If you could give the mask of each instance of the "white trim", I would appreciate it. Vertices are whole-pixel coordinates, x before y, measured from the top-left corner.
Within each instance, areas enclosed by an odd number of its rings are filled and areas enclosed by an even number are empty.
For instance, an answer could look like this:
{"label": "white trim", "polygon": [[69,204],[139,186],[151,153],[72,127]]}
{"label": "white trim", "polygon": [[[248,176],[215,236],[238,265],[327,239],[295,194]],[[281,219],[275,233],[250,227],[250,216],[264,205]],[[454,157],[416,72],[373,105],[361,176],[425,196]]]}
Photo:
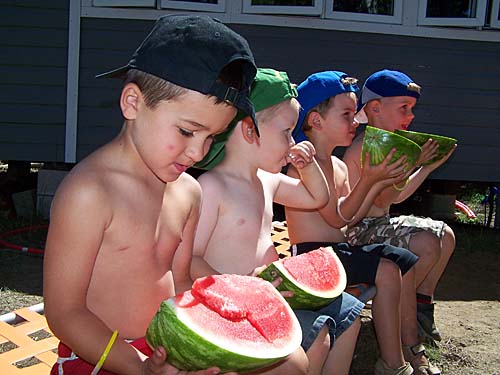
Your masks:
{"label": "white trim", "polygon": [[419,25],[438,26],[449,26],[480,27],[484,26],[486,12],[487,0],[469,0],[476,3],[475,17],[466,18],[444,17],[426,17],[427,4],[427,0],[419,0],[419,10],[418,23]]}
{"label": "white trim", "polygon": [[394,10],[393,15],[368,14],[366,13],[342,12],[334,11],[333,8],[335,0],[326,0],[326,8],[325,17],[333,19],[346,20],[382,23],[393,24],[402,24],[402,15],[403,11],[402,0],[394,0]]}
{"label": "white trim", "polygon": [[490,22],[491,27],[494,28],[500,28],[500,13],[499,15],[500,9],[500,0],[493,0],[492,7]]}
{"label": "white trim", "polygon": [[65,153],[64,160],[67,164],[76,162],[77,135],[78,123],[78,100],[79,78],[79,63],[80,33],[81,7],[80,0],[70,0],[69,7],[68,47],[67,80],[66,105],[65,140]]}
{"label": "white trim", "polygon": [[175,9],[192,10],[215,12],[225,13],[226,7],[226,0],[218,0],[216,4],[210,4],[190,2],[180,0],[174,1],[176,0],[161,0],[161,8]]}
{"label": "white trim", "polygon": [[321,15],[323,10],[323,0],[314,0],[313,6],[297,6],[275,5],[252,5],[252,0],[243,0],[243,8],[242,12],[250,14],[276,14],[303,15]]}
{"label": "white trim", "polygon": [[156,0],[93,0],[93,6],[98,7],[147,7],[152,8],[150,7],[156,8]]}

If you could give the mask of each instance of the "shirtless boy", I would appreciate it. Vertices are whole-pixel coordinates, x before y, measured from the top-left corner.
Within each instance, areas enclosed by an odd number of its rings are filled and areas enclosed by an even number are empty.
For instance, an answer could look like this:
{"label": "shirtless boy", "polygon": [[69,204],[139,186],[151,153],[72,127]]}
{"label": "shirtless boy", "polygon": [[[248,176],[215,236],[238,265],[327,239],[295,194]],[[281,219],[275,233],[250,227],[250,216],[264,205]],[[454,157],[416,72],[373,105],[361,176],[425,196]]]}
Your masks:
{"label": "shirtless boy", "polygon": [[[328,199],[328,192],[323,175],[314,158],[315,150],[309,141],[295,145],[291,136],[291,132],[297,120],[299,108],[296,90],[290,83],[286,73],[268,69],[259,69],[251,91],[251,99],[254,105],[259,123],[260,138],[256,133],[254,126],[248,117],[238,121],[233,132],[226,143],[213,148],[219,155],[211,155],[206,159],[219,161],[214,168],[202,175],[199,179],[203,192],[203,202],[199,225],[196,233],[192,271],[193,278],[217,273],[256,274],[255,269],[278,259],[278,255],[270,236],[273,214],[273,202],[305,209],[315,209],[325,204]],[[290,360],[275,368],[273,373],[287,374],[348,374],[349,369],[360,325],[358,316],[364,304],[345,292],[330,305],[319,311],[296,310],[303,332],[302,353],[295,353]],[[297,178],[292,178],[280,173],[281,168],[290,162],[298,169]],[[304,365],[304,350],[308,356]]]}
{"label": "shirtless boy", "polygon": [[[365,218],[347,232],[348,243],[355,244],[379,242],[407,248],[421,258],[415,267],[417,292],[417,313],[420,337],[440,341],[441,337],[435,325],[433,296],[438,282],[444,272],[455,247],[455,237],[451,228],[445,222],[413,216],[400,216],[391,218],[389,214],[390,206],[395,203],[399,203],[411,196],[429,175],[433,171],[447,161],[456,148],[453,148],[449,153],[435,163],[417,168],[406,183],[388,187],[379,194],[369,208]],[[374,73],[367,79],[363,87],[360,104],[361,110],[356,116],[373,126],[389,131],[400,129],[407,130],[414,118],[413,109],[420,95],[420,87],[408,76],[402,72],[385,69]],[[363,135],[361,133],[347,150],[343,158],[347,165],[351,184],[356,184],[360,175],[360,157]],[[432,158],[438,146],[437,142],[430,140],[423,147],[417,166]]]}
{"label": "shirtless boy", "polygon": [[[415,275],[413,266],[419,258],[407,250],[389,245],[376,244],[365,246],[351,246],[346,243],[344,232],[346,225],[360,219],[379,191],[388,186],[406,180],[404,157],[389,165],[394,149],[379,166],[370,166],[368,155],[365,161],[359,183],[350,186],[346,164],[332,154],[336,147],[350,145],[354,137],[358,124],[354,119],[357,102],[357,80],[340,71],[326,71],[313,74],[298,86],[299,98],[302,108],[295,133],[299,139],[307,137],[317,150],[316,158],[326,177],[330,192],[329,203],[318,210],[303,210],[285,207],[290,240],[297,255],[321,246],[332,245],[346,269],[348,285],[365,283],[376,286],[377,293],[373,300],[372,311],[380,352],[380,357],[375,366],[375,374],[395,374],[400,375],[423,374],[404,360],[401,341],[406,345],[417,343],[416,306],[414,280]],[[429,367],[426,357],[419,355],[419,363]],[[292,167],[287,171],[290,176],[295,177],[298,171]]]}
{"label": "shirtless boy", "polygon": [[[53,201],[44,262],[44,288],[45,312],[50,328],[61,341],[58,351],[59,357],[50,374],[97,374],[96,365],[105,361],[99,374],[180,374],[178,370],[164,362],[168,355],[163,348],[149,349],[143,339],[148,325],[163,300],[191,287],[190,268],[193,240],[201,203],[200,185],[184,171],[205,156],[214,135],[224,131],[239,109],[253,116],[253,108],[248,98],[249,88],[257,70],[248,43],[243,38],[219,22],[207,17],[187,16],[167,16],[159,19],[127,65],[104,75],[125,77],[119,102],[124,119],[123,127],[117,137],[81,161],[62,182]],[[210,368],[193,374],[218,374],[220,369]],[[233,102],[226,101],[225,93],[230,91]]]}

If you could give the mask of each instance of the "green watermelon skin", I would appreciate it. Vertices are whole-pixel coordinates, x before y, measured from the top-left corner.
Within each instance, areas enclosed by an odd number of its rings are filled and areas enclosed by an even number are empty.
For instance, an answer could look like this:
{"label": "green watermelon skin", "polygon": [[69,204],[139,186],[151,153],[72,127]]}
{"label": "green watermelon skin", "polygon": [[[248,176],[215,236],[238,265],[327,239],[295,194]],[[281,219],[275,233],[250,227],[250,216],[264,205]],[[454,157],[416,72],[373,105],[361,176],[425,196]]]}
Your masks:
{"label": "green watermelon skin", "polygon": [[390,162],[393,163],[403,156],[406,155],[409,168],[412,168],[416,163],[420,155],[421,149],[419,145],[413,141],[398,134],[371,126],[366,126],[362,147],[361,160],[361,167],[364,163],[364,159],[367,152],[370,154],[370,165],[376,165],[382,162],[390,151],[394,148],[397,148]]}
{"label": "green watermelon skin", "polygon": [[444,157],[453,147],[457,143],[457,139],[452,138],[439,135],[418,132],[401,130],[395,130],[396,134],[403,136],[413,141],[419,145],[419,146],[423,146],[427,141],[430,138],[438,142],[439,146],[434,157],[430,160],[422,164],[427,165],[432,164],[437,161]]}
{"label": "green watermelon skin", "polygon": [[267,358],[263,359],[250,357],[228,351],[217,346],[206,340],[191,329],[178,319],[173,306],[174,300],[171,298],[161,304],[159,312],[154,317],[148,328],[146,336],[147,341],[153,349],[160,345],[166,349],[167,353],[167,362],[171,364],[175,367],[182,370],[192,371],[204,369],[212,367],[219,367],[223,373],[232,371],[245,372],[264,367],[277,362],[283,358]]}
{"label": "green watermelon skin", "polygon": [[[270,282],[274,281],[276,278],[281,277],[282,281],[277,288],[280,291],[291,291],[294,293],[293,297],[285,297],[291,308],[296,309],[317,310],[331,303],[345,290],[346,284],[346,280],[345,271],[342,266],[341,270],[343,273],[341,277],[342,280],[334,294],[327,297],[319,295],[315,295],[307,292],[302,287],[291,280],[290,275],[287,275],[279,265],[279,260],[268,265],[258,276]],[[328,250],[331,251],[341,265],[340,261],[331,247],[327,247]]]}

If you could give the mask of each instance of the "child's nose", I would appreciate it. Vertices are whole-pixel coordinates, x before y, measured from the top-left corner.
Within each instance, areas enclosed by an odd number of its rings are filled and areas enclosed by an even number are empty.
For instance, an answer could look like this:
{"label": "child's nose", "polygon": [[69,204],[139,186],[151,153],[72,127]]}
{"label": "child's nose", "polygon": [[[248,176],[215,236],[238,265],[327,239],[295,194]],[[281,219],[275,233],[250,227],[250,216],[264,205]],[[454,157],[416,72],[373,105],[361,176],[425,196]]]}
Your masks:
{"label": "child's nose", "polygon": [[204,148],[204,143],[196,142],[194,142],[186,148],[185,154],[194,162],[198,162],[202,160],[208,150],[205,146]]}

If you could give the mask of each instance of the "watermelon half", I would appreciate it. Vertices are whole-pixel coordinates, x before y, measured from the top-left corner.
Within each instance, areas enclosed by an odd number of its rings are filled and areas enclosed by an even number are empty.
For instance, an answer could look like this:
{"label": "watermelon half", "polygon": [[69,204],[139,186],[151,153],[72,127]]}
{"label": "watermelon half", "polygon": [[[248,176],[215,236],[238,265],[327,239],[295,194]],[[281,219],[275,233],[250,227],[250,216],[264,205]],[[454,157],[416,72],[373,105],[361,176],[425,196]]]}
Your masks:
{"label": "watermelon half", "polygon": [[370,156],[370,165],[376,165],[381,163],[392,149],[397,148],[391,160],[391,164],[406,154],[408,167],[411,168],[415,165],[420,155],[421,149],[418,144],[411,140],[395,133],[374,127],[366,126],[362,147],[361,160],[361,167],[364,163],[365,154],[368,152]]}
{"label": "watermelon half", "polygon": [[395,130],[396,134],[403,136],[413,141],[419,145],[419,146],[423,146],[427,141],[430,138],[438,142],[439,146],[434,157],[430,160],[422,164],[424,165],[428,165],[433,163],[439,160],[445,156],[454,146],[457,142],[457,139],[452,138],[439,135],[418,132],[401,130]]}
{"label": "watermelon half", "polygon": [[315,310],[327,305],[340,295],[345,290],[347,281],[345,269],[331,246],[315,250],[296,256],[281,259],[272,263],[261,272],[258,276],[268,281],[272,281],[278,277],[282,277],[282,282],[276,289],[283,291],[292,291],[294,296],[285,298],[293,309],[302,309]]}
{"label": "watermelon half", "polygon": [[199,370],[215,366],[220,368],[222,372],[236,371],[243,372],[264,367],[276,363],[293,352],[300,346],[302,335],[300,325],[294,313],[279,292],[268,282],[256,277],[233,275],[214,275],[198,279],[194,282],[191,290],[164,301],[149,326],[146,337],[149,344],[153,349],[160,345],[167,349],[167,362],[182,370]]}

